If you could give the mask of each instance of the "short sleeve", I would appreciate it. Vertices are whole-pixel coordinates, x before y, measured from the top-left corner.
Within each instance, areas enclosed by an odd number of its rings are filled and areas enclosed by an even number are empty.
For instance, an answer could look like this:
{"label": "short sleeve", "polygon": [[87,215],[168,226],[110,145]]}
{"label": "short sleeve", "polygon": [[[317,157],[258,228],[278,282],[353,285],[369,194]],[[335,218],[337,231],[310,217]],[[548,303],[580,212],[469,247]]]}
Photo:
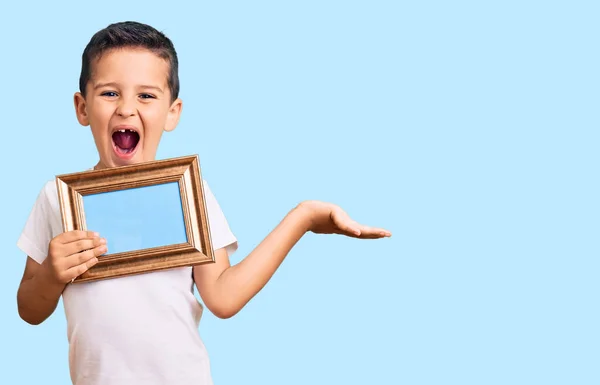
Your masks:
{"label": "short sleeve", "polygon": [[208,219],[213,249],[216,250],[224,247],[230,256],[237,250],[238,246],[237,240],[231,230],[223,212],[215,197],[209,187],[207,182],[203,180],[204,196],[208,214]]}
{"label": "short sleeve", "polygon": [[52,225],[50,221],[52,209],[47,193],[47,184],[38,195],[37,199],[34,204],[26,223],[17,242],[17,246],[27,255],[40,264],[45,260],[47,256],[48,246],[53,237]]}

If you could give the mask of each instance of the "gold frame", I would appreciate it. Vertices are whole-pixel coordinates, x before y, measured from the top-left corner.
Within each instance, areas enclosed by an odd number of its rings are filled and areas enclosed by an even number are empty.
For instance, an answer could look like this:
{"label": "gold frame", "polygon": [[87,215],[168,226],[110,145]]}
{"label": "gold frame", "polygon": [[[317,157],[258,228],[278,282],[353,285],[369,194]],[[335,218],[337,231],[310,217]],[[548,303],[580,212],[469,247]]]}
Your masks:
{"label": "gold frame", "polygon": [[160,160],[113,168],[60,175],[56,176],[56,182],[64,232],[75,230],[87,230],[83,202],[83,196],[91,194],[101,193],[173,182],[178,182],[180,192],[187,239],[187,243],[169,245],[112,254],[106,254],[99,257],[97,264],[75,279],[73,283],[138,274],[154,271],[214,262],[214,257],[198,156],[189,156]]}

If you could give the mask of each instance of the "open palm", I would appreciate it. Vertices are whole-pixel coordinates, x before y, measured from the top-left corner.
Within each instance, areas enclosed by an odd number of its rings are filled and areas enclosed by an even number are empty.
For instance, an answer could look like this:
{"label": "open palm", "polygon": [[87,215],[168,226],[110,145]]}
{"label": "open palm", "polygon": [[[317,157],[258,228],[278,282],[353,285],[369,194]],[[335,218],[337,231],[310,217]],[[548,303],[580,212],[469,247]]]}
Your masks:
{"label": "open palm", "polygon": [[321,234],[340,234],[352,237],[364,239],[374,239],[387,237],[391,237],[391,232],[385,229],[368,226],[359,223],[352,219],[345,211],[335,204],[318,201],[306,201],[301,204],[311,212],[311,226],[310,231]]}

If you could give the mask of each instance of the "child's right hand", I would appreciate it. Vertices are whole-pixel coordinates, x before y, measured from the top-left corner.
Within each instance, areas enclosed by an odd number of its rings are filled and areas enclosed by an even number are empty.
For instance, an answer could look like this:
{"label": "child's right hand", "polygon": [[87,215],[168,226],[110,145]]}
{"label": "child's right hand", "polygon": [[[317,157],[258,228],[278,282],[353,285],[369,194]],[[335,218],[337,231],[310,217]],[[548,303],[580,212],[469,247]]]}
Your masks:
{"label": "child's right hand", "polygon": [[52,280],[63,284],[67,284],[96,264],[98,261],[97,257],[103,254],[107,251],[106,240],[102,238],[96,232],[88,231],[75,230],[60,234],[51,240],[48,251],[48,257],[46,265],[47,270]]}

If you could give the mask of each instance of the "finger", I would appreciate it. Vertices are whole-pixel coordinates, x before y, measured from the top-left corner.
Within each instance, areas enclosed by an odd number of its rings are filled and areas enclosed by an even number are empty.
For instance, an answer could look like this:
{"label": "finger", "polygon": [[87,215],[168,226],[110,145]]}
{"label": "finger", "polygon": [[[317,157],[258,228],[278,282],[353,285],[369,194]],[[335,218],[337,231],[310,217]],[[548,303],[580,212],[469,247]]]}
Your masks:
{"label": "finger", "polygon": [[95,256],[94,258],[90,259],[85,262],[72,267],[65,272],[65,276],[67,277],[69,281],[73,282],[79,276],[87,271],[92,267],[98,262],[98,260]]}
{"label": "finger", "polygon": [[92,231],[76,230],[65,232],[59,235],[57,238],[60,238],[61,243],[65,244],[73,242],[84,239],[92,239],[100,236],[98,233]]}
{"label": "finger", "polygon": [[366,226],[362,226],[361,229],[361,233],[360,237],[363,238],[372,238],[370,239],[377,238],[390,237],[392,233],[387,230],[381,228],[377,228]]}
{"label": "finger", "polygon": [[65,245],[64,244],[65,250],[67,255],[71,255],[100,246],[106,244],[106,240],[102,238],[97,237],[92,239],[82,239],[74,241]]}
{"label": "finger", "polygon": [[65,262],[66,262],[67,270],[74,267],[87,263],[91,260],[97,260],[97,257],[107,252],[107,248],[105,244],[77,253],[70,255]]}
{"label": "finger", "polygon": [[363,233],[357,238],[364,239],[380,239],[386,237],[386,236],[379,233]]}
{"label": "finger", "polygon": [[382,228],[378,228],[364,225],[361,225],[361,229],[366,232],[371,233],[378,233],[382,235],[391,235],[391,233],[389,231]]}

